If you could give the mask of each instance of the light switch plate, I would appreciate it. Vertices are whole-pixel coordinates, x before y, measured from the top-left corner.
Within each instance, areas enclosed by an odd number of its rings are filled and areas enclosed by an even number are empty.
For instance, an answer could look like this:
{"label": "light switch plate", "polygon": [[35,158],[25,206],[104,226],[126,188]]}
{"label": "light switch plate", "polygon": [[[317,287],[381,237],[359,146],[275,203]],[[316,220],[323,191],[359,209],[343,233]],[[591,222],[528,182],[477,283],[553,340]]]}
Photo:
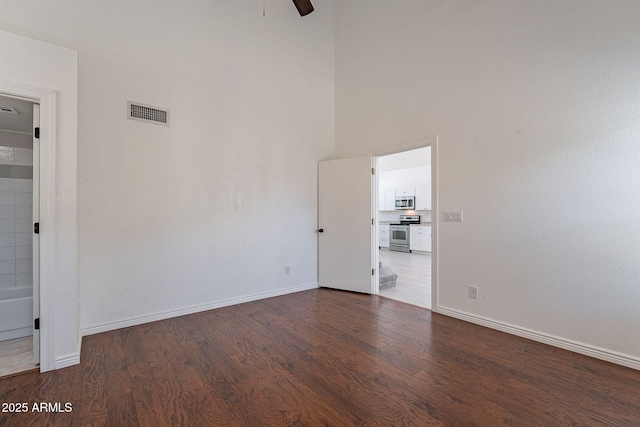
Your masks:
{"label": "light switch plate", "polygon": [[469,286],[469,298],[476,299],[478,298],[478,288],[474,286]]}
{"label": "light switch plate", "polygon": [[444,211],[443,220],[445,222],[463,222],[463,211]]}

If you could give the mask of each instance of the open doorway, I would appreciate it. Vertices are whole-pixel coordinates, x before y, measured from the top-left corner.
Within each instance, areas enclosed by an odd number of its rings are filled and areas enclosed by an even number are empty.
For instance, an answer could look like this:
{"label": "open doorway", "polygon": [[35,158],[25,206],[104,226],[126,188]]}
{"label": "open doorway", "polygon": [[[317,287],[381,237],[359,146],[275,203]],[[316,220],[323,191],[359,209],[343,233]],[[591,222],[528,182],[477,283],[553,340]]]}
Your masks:
{"label": "open doorway", "polygon": [[378,215],[378,258],[380,263],[379,280],[379,295],[429,309],[432,308],[432,217],[431,174],[431,146],[424,147],[377,157]]}
{"label": "open doorway", "polygon": [[0,95],[0,377],[38,368],[39,358],[39,333],[34,328],[34,320],[37,316],[39,304],[39,242],[33,226],[39,215],[39,148],[37,139],[34,135],[34,128],[39,124],[39,104],[31,100]]}

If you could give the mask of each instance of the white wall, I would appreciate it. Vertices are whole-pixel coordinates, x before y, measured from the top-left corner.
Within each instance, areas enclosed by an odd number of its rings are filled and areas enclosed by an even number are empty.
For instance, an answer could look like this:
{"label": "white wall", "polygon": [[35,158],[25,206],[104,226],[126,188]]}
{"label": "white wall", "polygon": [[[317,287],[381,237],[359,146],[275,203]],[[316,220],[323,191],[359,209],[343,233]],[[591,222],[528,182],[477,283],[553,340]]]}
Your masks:
{"label": "white wall", "polygon": [[[317,286],[316,183],[317,161],[334,149],[334,1],[323,1],[313,14],[301,19],[291,1],[267,2],[267,17],[262,16],[262,2],[230,2],[199,0],[185,3],[165,0],[90,2],[77,0],[2,2],[1,28],[78,50],[79,60],[79,239],[83,329],[89,333],[228,303]],[[126,119],[126,103],[130,100],[171,109],[171,127],[151,125]],[[284,276],[285,265],[291,266],[291,275]]]}
{"label": "white wall", "polygon": [[[23,85],[57,91],[56,142],[55,234],[55,267],[46,269],[55,271],[54,283],[50,292],[54,297],[54,301],[45,302],[55,310],[52,314],[53,330],[50,334],[53,342],[53,361],[43,360],[46,369],[64,365],[66,360],[77,360],[80,340],[79,315],[79,298],[77,274],[77,114],[78,59],[75,51],[22,37],[0,30],[0,79],[6,81]],[[9,16],[4,13],[9,8],[2,4],[3,14],[0,19],[4,20]],[[43,229],[42,233],[49,233],[52,231]]]}
{"label": "white wall", "polygon": [[[640,160],[640,82],[637,71],[640,67],[640,4],[636,1],[567,1],[483,0],[375,2],[358,0],[338,3],[336,13],[336,156],[355,156],[436,134],[439,138],[439,210],[464,210],[464,223],[440,223],[439,308],[454,314],[526,331],[615,357],[622,363],[640,365],[640,309],[640,220],[639,164]],[[479,286],[479,300],[467,298],[469,285]]]}

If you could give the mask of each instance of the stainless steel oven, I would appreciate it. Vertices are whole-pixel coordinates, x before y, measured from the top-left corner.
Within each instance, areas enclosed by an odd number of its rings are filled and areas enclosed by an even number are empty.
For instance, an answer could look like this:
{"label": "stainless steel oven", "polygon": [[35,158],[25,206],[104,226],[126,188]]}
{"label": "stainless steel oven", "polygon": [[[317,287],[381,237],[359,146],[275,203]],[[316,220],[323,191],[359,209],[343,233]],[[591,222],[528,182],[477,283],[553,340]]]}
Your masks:
{"label": "stainless steel oven", "polygon": [[390,245],[389,249],[394,251],[409,252],[409,237],[410,225],[389,225],[390,239],[389,241]]}
{"label": "stainless steel oven", "polygon": [[400,215],[400,223],[391,223],[389,226],[389,233],[390,237],[389,242],[390,244],[389,249],[393,251],[410,252],[410,224],[420,224],[420,215]]}

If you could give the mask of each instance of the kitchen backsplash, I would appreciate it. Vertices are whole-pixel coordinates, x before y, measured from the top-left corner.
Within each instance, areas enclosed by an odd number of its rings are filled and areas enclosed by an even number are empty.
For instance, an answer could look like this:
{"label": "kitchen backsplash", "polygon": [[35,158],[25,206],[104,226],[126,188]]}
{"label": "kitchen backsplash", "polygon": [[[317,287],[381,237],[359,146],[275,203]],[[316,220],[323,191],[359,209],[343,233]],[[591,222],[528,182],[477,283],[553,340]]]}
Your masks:
{"label": "kitchen backsplash", "polygon": [[399,221],[400,215],[420,215],[421,222],[431,222],[431,211],[423,211],[419,210],[415,211],[403,210],[396,211],[379,211],[378,216],[378,223],[389,222],[395,222]]}

